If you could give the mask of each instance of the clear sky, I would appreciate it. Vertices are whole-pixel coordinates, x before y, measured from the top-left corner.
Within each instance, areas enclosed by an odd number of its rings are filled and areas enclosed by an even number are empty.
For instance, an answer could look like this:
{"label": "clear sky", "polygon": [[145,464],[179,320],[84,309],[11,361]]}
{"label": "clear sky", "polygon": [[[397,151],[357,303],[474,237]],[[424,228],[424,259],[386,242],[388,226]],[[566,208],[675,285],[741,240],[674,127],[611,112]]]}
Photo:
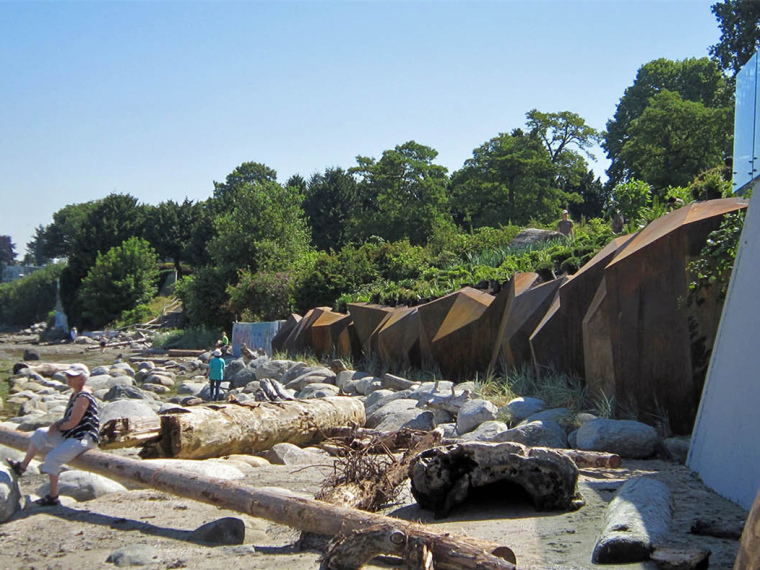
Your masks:
{"label": "clear sky", "polygon": [[[67,204],[98,199],[112,192],[129,193],[146,203],[206,199],[213,193],[213,180],[222,181],[239,163],[258,160],[277,170],[281,183],[294,173],[307,176],[331,166],[353,167],[357,155],[380,157],[383,151],[412,139],[439,150],[438,162],[452,171],[460,168],[475,148],[499,133],[523,126],[527,110],[576,112],[601,131],[641,65],[656,58],[703,57],[720,36],[710,5],[718,0],[264,1],[0,1],[0,235],[10,235],[21,257],[37,225],[51,223],[53,213]],[[595,169],[601,176],[607,165],[599,149]]]}

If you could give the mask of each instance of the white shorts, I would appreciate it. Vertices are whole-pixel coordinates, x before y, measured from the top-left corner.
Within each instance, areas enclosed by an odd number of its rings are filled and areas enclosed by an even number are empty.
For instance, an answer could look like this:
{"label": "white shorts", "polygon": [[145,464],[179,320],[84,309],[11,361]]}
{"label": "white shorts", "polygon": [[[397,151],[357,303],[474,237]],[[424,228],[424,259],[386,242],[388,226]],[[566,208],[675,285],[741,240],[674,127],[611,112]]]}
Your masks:
{"label": "white shorts", "polygon": [[31,443],[38,449],[40,453],[45,454],[45,459],[40,467],[40,471],[50,475],[56,475],[60,474],[63,464],[73,459],[88,450],[98,446],[90,437],[86,437],[81,440],[64,438],[60,431],[49,432],[47,428],[38,428],[31,437]]}

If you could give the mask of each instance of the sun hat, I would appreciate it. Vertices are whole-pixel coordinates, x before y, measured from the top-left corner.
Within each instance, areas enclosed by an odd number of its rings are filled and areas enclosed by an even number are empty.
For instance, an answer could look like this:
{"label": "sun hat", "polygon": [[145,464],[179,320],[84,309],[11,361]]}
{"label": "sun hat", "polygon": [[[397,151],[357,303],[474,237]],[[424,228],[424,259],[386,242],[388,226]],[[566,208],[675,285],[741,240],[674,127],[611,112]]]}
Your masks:
{"label": "sun hat", "polygon": [[221,357],[222,353],[221,350],[217,349],[213,351],[213,356],[217,357]]}
{"label": "sun hat", "polygon": [[68,369],[63,373],[66,375],[72,377],[83,376],[88,379],[89,375],[89,370],[86,365],[80,363],[76,363],[70,365]]}

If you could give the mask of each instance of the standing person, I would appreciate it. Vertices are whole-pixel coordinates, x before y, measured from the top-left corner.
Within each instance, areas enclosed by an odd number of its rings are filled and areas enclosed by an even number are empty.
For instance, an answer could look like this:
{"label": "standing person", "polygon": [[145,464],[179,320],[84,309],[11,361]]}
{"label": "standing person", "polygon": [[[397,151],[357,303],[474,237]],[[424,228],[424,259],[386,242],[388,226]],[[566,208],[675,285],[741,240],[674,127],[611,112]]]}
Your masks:
{"label": "standing person", "polygon": [[562,220],[558,224],[558,231],[563,234],[567,236],[573,236],[573,222],[568,219],[568,210],[563,210],[562,215]]}
{"label": "standing person", "polygon": [[70,331],[70,336],[71,342],[74,342],[76,339],[78,335],[78,332],[76,327],[72,327]]}
{"label": "standing person", "polygon": [[58,480],[62,465],[90,449],[97,447],[99,440],[99,428],[98,405],[89,388],[85,384],[89,376],[89,369],[83,364],[72,364],[65,374],[68,385],[73,391],[62,419],[55,422],[47,428],[40,428],[35,431],[30,440],[26,455],[22,461],[18,462],[10,458],[5,459],[15,474],[20,477],[24,473],[32,459],[39,453],[47,454],[40,468],[41,472],[49,474],[50,486],[48,495],[34,502],[40,506],[57,506],[59,502]]}
{"label": "standing person", "polygon": [[223,378],[225,366],[225,362],[222,357],[222,353],[220,349],[216,349],[213,353],[213,357],[209,360],[209,369],[208,376],[210,383],[210,400],[214,401],[218,400],[220,387]]}
{"label": "standing person", "polygon": [[227,336],[225,331],[223,331],[222,336],[218,343],[218,346],[221,350],[223,355],[229,354],[229,350],[230,342]]}

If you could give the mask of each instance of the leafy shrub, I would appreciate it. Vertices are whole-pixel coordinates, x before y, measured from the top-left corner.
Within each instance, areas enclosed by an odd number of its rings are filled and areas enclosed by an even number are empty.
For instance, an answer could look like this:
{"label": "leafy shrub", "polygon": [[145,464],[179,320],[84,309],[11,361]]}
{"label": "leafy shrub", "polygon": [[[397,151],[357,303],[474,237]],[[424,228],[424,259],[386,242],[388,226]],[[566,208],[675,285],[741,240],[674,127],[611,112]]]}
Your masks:
{"label": "leafy shrub", "polygon": [[710,233],[698,259],[689,264],[689,270],[692,276],[689,287],[692,295],[705,288],[713,286],[718,287],[719,299],[725,299],[745,219],[745,211],[726,214],[718,229]]}
{"label": "leafy shrub", "polygon": [[115,321],[126,311],[131,311],[138,305],[148,302],[156,294],[157,266],[157,255],[147,241],[133,237],[125,241],[119,246],[112,248],[104,254],[99,253],[95,264],[84,279],[79,294],[83,310],[82,315],[86,322],[94,327],[100,327]]}
{"label": "leafy shrub", "polygon": [[235,276],[223,268],[211,267],[199,268],[194,275],[184,277],[178,282],[175,292],[183,304],[183,317],[186,322],[191,323],[195,326],[207,327],[220,330],[229,326],[233,319],[233,314],[229,311],[228,298],[226,292],[228,285],[233,282]]}
{"label": "leafy shrub", "polygon": [[229,305],[231,311],[240,316],[240,320],[249,322],[270,321],[286,318],[294,309],[294,303],[293,296],[295,288],[296,280],[293,272],[271,272],[261,271],[253,274],[247,270],[240,271],[238,285],[228,286],[227,292],[230,298]]}
{"label": "leafy shrub", "polygon": [[10,283],[0,284],[0,324],[24,327],[46,320],[50,311],[54,309],[56,301],[56,295],[57,281],[63,269],[64,264],[54,264],[42,268],[28,276]]}

